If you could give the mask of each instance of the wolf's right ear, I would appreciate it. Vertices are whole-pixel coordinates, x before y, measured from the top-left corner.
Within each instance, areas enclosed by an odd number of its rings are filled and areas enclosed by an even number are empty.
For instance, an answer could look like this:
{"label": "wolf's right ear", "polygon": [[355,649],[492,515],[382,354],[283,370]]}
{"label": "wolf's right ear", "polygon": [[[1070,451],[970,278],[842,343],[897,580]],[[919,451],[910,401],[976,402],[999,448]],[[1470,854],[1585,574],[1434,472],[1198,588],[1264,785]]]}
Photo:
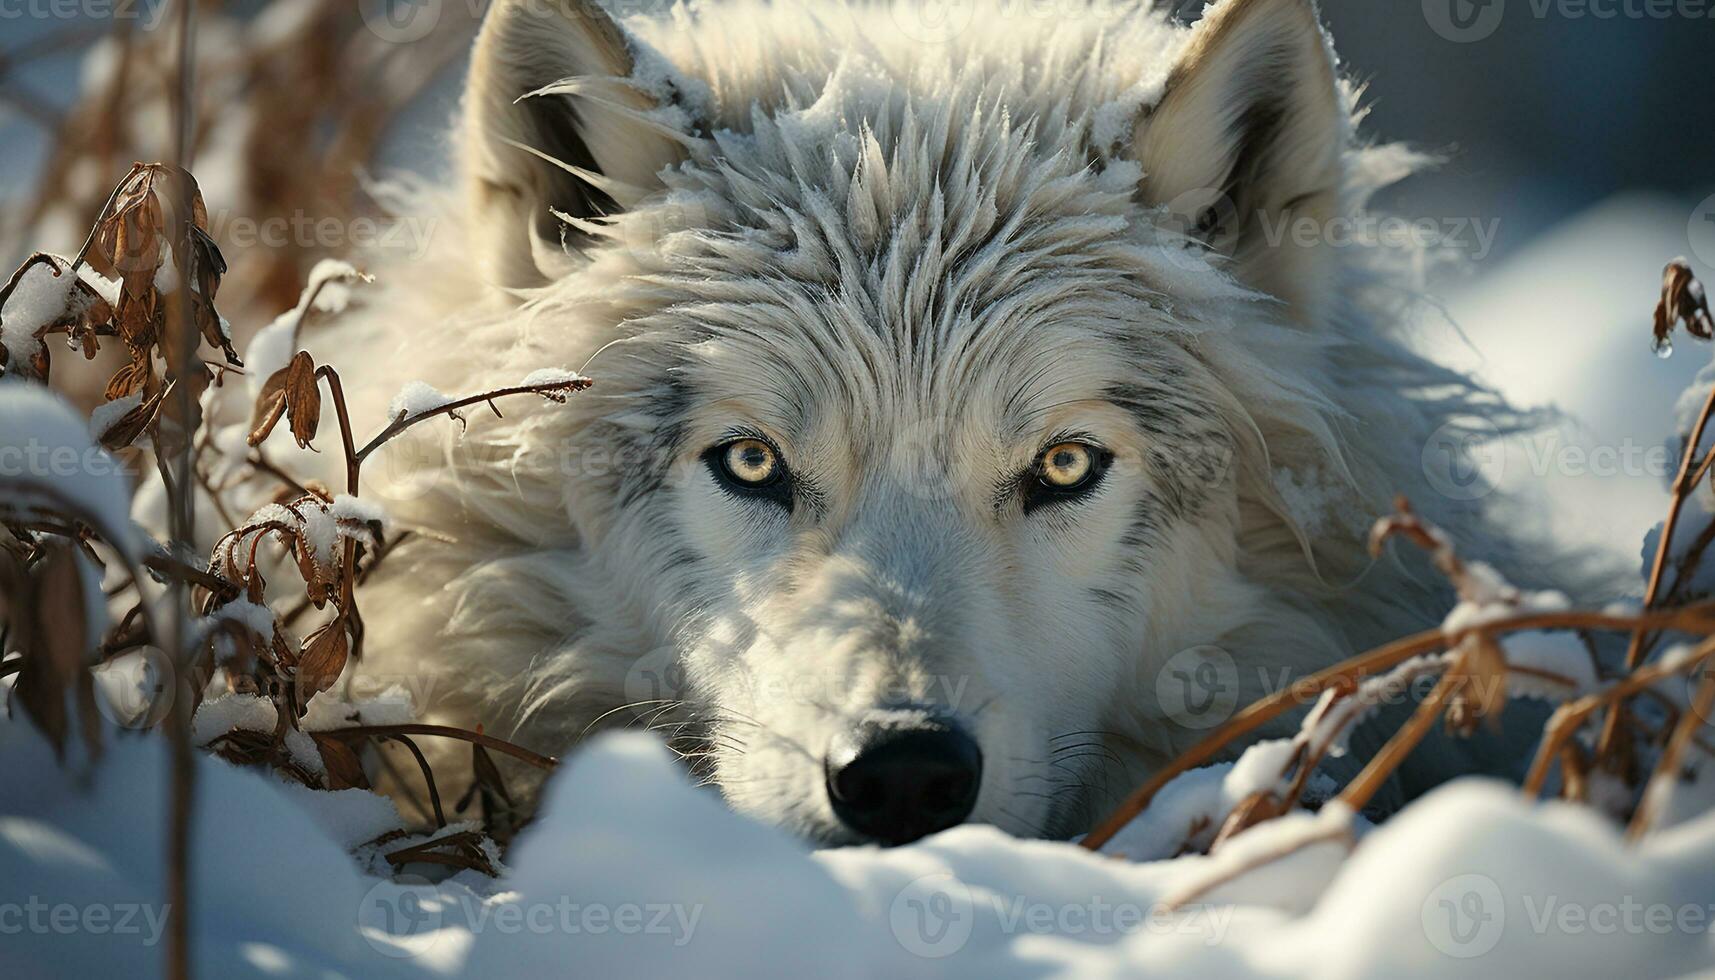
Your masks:
{"label": "wolf's right ear", "polygon": [[593,0],[494,0],[476,40],[463,109],[462,169],[471,226],[477,238],[487,280],[506,287],[529,287],[548,281],[542,259],[560,251],[562,224],[555,211],[577,218],[599,217],[629,205],[659,186],[658,172],[683,156],[683,138],[657,119],[644,116],[659,103],[630,80],[635,66],[636,44]]}
{"label": "wolf's right ear", "polygon": [[1293,314],[1308,323],[1318,320],[1329,299],[1338,267],[1327,248],[1284,233],[1289,223],[1307,221],[1320,230],[1341,213],[1345,158],[1350,125],[1329,43],[1321,28],[1315,0],[1222,0],[1210,4],[1193,30],[1186,53],[1170,74],[1162,101],[1138,123],[1133,151],[1146,172],[1141,190],[1149,203],[1166,206],[1197,237],[1234,260],[1237,275],[1248,284],[1282,300]]}

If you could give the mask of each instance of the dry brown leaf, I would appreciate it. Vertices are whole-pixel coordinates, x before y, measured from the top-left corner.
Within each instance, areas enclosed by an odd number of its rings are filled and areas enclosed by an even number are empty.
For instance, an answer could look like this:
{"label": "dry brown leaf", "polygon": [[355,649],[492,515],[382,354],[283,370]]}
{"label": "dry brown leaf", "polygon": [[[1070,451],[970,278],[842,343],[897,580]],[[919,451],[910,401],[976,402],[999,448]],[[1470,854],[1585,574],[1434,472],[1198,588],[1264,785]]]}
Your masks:
{"label": "dry brown leaf", "polygon": [[1715,338],[1715,327],[1704,288],[1684,259],[1675,259],[1664,268],[1662,292],[1654,314],[1654,341],[1659,351],[1671,351],[1671,335],[1675,326],[1680,323],[1695,337],[1706,340]]}
{"label": "dry brown leaf", "polygon": [[311,633],[305,641],[295,674],[299,706],[305,705],[311,697],[330,688],[344,670],[349,654],[350,647],[344,616],[340,615]]}
{"label": "dry brown leaf", "polygon": [[[75,695],[80,705],[89,700],[80,691],[80,675],[84,675],[89,646],[83,587],[74,551],[68,546],[53,549],[32,571],[28,600],[11,605],[13,616],[21,612],[29,621],[21,628],[27,657],[15,683],[14,696],[53,745],[57,754],[63,755],[70,728],[69,698]],[[99,729],[91,730],[91,719],[84,719],[85,738],[99,734]],[[99,742],[89,742],[92,751],[98,750]]]}
{"label": "dry brown leaf", "polygon": [[152,397],[144,399],[128,411],[99,435],[103,446],[110,450],[118,450],[132,445],[155,418],[167,389],[162,389]]}
{"label": "dry brown leaf", "polygon": [[326,789],[337,790],[356,788],[369,790],[370,784],[358,755],[348,743],[336,737],[318,733],[312,733],[326,770]]}
{"label": "dry brown leaf", "polygon": [[128,396],[144,388],[152,374],[152,366],[146,357],[135,358],[117,370],[108,381],[105,391],[105,400],[112,401]]}
{"label": "dry brown leaf", "polygon": [[1502,711],[1507,701],[1508,673],[1504,651],[1492,637],[1481,632],[1472,632],[1461,641],[1461,658],[1449,673],[1458,682],[1449,698],[1447,722],[1449,729],[1464,735],[1473,733],[1478,722],[1486,719],[1491,728],[1498,728]]}
{"label": "dry brown leaf", "polygon": [[299,350],[286,369],[284,392],[293,436],[301,448],[309,448],[318,430],[321,410],[321,402],[314,360],[308,352]]}

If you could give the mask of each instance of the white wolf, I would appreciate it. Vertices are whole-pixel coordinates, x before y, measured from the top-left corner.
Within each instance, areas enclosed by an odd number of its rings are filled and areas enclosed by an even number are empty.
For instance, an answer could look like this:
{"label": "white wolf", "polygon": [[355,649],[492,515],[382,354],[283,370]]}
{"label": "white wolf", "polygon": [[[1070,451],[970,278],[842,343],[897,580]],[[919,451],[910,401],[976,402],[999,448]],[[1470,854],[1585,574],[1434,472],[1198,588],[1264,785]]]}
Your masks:
{"label": "white wolf", "polygon": [[[723,2],[616,20],[583,0],[497,0],[476,43],[457,143],[461,201],[445,209],[430,260],[380,268],[363,329],[327,337],[335,364],[364,360],[376,399],[409,376],[453,392],[500,386],[539,366],[586,367],[596,386],[567,405],[513,406],[413,462],[396,452],[380,491],[403,523],[433,531],[388,558],[368,600],[371,675],[414,678],[429,710],[557,751],[606,724],[660,723],[734,807],[818,841],[898,843],[967,820],[1023,835],[1065,835],[1203,733],[1208,719],[1363,647],[1436,622],[1443,599],[1431,576],[1363,553],[1363,532],[1397,492],[1495,558],[1473,485],[1424,478],[1461,460],[1461,425],[1516,422],[1485,391],[1409,352],[1404,340],[1421,256],[1314,231],[1361,218],[1370,195],[1417,164],[1411,152],[1359,140],[1356,90],[1342,80],[1312,0],[1221,0],[1189,27],[1146,4]],[[1409,773],[1401,792],[1439,777],[1452,756],[1441,753]]]}

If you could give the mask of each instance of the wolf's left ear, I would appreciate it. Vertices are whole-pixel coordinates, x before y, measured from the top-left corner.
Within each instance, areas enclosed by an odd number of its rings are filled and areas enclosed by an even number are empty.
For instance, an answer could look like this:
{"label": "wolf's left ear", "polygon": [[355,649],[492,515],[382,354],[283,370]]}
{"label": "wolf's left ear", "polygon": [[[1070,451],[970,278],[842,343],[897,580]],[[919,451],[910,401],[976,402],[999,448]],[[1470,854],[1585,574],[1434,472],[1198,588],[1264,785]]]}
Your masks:
{"label": "wolf's left ear", "polygon": [[[1195,27],[1185,55],[1171,73],[1161,103],[1137,123],[1133,149],[1145,172],[1140,191],[1148,203],[1167,206],[1188,230],[1235,260],[1238,276],[1251,286],[1284,300],[1298,319],[1316,320],[1333,289],[1336,266],[1321,240],[1330,220],[1340,215],[1344,156],[1350,124],[1337,79],[1333,53],[1321,28],[1314,0],[1219,0]],[[1304,219],[1314,222],[1314,235],[1294,231],[1311,227]]]}
{"label": "wolf's left ear", "polygon": [[474,48],[464,107],[462,161],[469,217],[490,280],[504,286],[537,286],[550,277],[542,268],[559,251],[562,224],[553,211],[584,219],[612,213],[659,187],[658,172],[683,156],[683,138],[650,112],[661,104],[632,81],[638,44],[592,0],[495,0],[485,17]]}

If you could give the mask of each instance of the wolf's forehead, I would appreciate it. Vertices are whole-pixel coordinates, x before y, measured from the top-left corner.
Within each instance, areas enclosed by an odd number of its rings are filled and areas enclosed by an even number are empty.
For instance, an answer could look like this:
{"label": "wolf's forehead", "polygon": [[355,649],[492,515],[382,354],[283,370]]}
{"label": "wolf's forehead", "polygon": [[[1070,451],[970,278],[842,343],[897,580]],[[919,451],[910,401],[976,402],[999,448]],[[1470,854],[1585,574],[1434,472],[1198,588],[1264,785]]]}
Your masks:
{"label": "wolf's forehead", "polygon": [[887,426],[908,423],[916,427],[966,431],[973,427],[1003,440],[1022,439],[1086,404],[1107,400],[1138,377],[1138,354],[1094,323],[1041,321],[1031,329],[983,328],[975,323],[937,343],[904,331],[878,330],[844,310],[823,310],[821,318],[800,308],[745,309],[751,330],[715,333],[695,346],[679,375],[685,387],[687,409],[715,415],[741,415],[793,438],[809,435],[805,430],[833,425],[848,433],[884,436]]}

